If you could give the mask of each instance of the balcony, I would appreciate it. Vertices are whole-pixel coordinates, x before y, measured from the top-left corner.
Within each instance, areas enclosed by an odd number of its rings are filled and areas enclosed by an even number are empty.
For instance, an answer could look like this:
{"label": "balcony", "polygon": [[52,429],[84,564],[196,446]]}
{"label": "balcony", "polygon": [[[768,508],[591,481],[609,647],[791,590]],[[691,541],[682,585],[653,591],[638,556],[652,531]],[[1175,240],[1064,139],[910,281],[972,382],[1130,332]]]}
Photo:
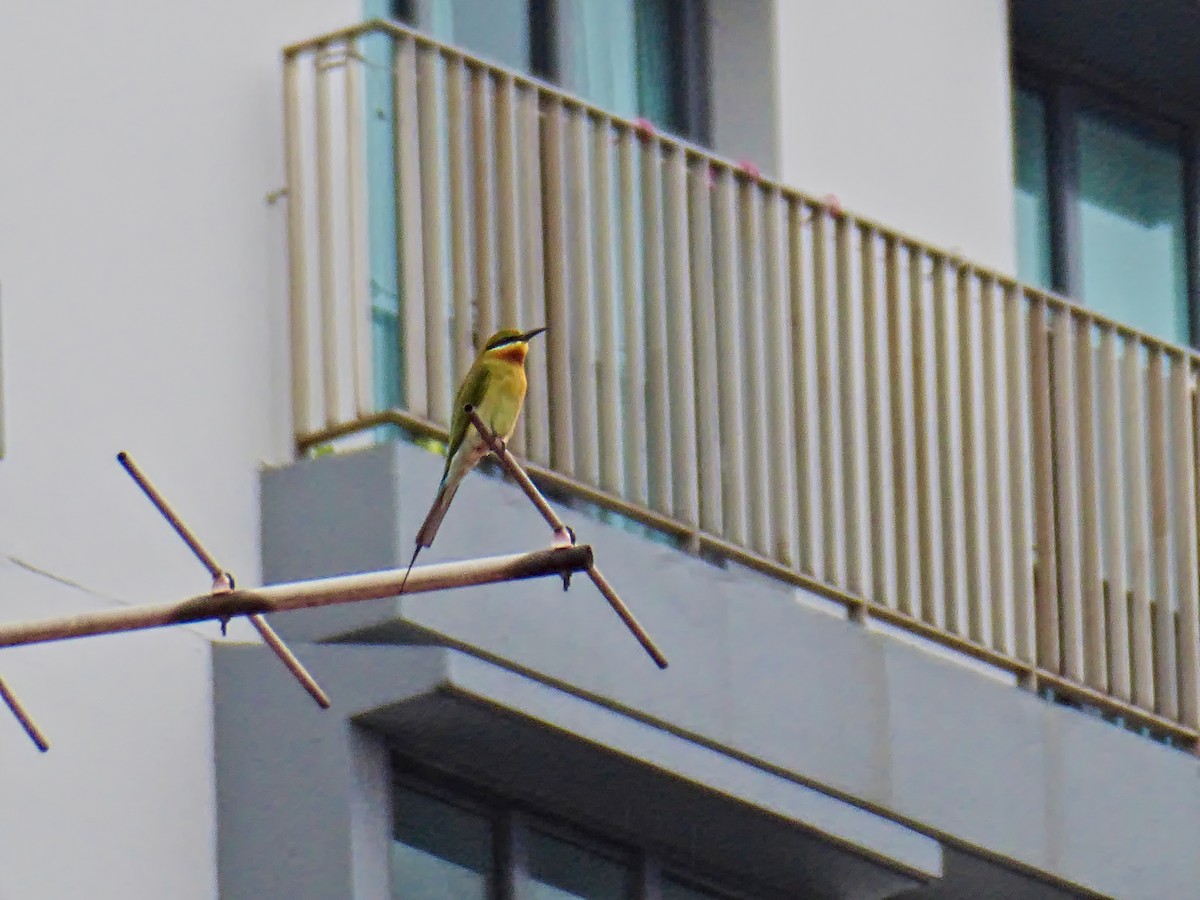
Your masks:
{"label": "balcony", "polygon": [[691,552],[744,565],[842,602],[857,620],[880,620],[1013,673],[1024,687],[1051,692],[1190,745],[1200,736],[1196,443],[1200,429],[1193,354],[753,173],[712,154],[396,25],[375,22],[290,47],[284,53],[294,428],[298,452],[391,425],[423,438],[444,439],[454,387],[480,339],[502,324],[549,325],[545,344],[530,355],[530,391],[514,447],[548,488],[648,526]]}

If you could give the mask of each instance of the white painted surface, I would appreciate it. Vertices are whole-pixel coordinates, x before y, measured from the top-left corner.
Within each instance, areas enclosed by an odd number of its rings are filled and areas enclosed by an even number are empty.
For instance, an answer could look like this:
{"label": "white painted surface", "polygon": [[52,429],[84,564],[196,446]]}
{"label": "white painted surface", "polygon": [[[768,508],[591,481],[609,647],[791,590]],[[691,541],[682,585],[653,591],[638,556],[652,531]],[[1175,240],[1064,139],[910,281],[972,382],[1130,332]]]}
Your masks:
{"label": "white painted surface", "polygon": [[[207,587],[206,576],[113,461],[117,450],[128,449],[242,584],[256,583],[259,569],[257,467],[289,458],[283,203],[269,207],[264,196],[283,185],[280,50],[284,44],[353,22],[360,14],[355,0],[276,0],[178,5],[138,0],[116,7],[68,0],[53,4],[9,4],[0,14],[0,278],[3,288],[4,458],[0,460],[0,622],[187,596]],[[0,709],[0,898],[208,898],[216,896],[209,627],[112,637],[0,652],[0,673],[25,702],[53,742],[49,755],[38,755],[6,712]],[[11,556],[89,587],[72,589],[13,564]]]}
{"label": "white painted surface", "polygon": [[1009,56],[1007,5],[1003,0],[842,0],[775,0],[781,178],[816,196],[834,193],[845,208],[1007,272],[1015,269]]}

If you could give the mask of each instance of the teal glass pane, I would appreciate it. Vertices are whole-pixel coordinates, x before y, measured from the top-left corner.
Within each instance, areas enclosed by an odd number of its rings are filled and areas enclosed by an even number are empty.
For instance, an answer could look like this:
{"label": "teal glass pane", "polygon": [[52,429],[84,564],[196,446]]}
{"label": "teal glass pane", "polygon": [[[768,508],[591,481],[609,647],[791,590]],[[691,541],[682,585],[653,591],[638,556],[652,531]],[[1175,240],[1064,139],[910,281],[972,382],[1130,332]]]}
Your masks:
{"label": "teal glass pane", "polygon": [[1014,165],[1016,234],[1017,240],[1017,275],[1023,281],[1046,290],[1052,287],[1050,214],[1045,102],[1041,94],[1018,88],[1014,94]]}
{"label": "teal glass pane", "polygon": [[489,896],[489,875],[492,865],[492,834],[490,822],[483,817],[424,794],[399,787],[395,794],[395,829],[391,852],[392,894],[398,900],[486,900]]}
{"label": "teal glass pane", "polygon": [[638,110],[638,95],[634,0],[558,0],[556,7],[561,82],[566,89],[619,116],[634,117]]}
{"label": "teal glass pane", "polygon": [[431,0],[429,7],[429,21],[421,23],[423,28],[442,40],[456,45],[490,61],[526,72],[531,69],[531,54],[529,0]]}
{"label": "teal glass pane", "polygon": [[518,887],[518,897],[522,900],[571,900],[576,897],[585,900],[624,900],[632,896],[632,873],[630,867],[577,845],[533,830],[529,835],[528,854],[528,875]]}
{"label": "teal glass pane", "polygon": [[672,4],[677,0],[636,0],[635,6],[637,60],[637,94],[638,112],[661,129],[677,134],[687,134],[688,125],[676,99],[679,94],[677,80],[683,76],[678,61],[681,36],[675,32]]}
{"label": "teal glass pane", "polygon": [[1179,343],[1188,343],[1188,327],[1183,163],[1178,147],[1147,137],[1129,125],[1100,113],[1086,112],[1079,116],[1078,133],[1080,179],[1079,205],[1082,300],[1093,309],[1154,336]]}

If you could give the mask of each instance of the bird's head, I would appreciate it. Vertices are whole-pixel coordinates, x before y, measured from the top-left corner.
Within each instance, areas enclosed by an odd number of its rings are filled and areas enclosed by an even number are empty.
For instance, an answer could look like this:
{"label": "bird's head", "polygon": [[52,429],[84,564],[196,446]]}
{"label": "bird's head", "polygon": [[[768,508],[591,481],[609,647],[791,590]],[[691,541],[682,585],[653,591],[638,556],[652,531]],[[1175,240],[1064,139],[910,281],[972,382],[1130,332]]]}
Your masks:
{"label": "bird's head", "polygon": [[544,326],[525,332],[514,329],[502,329],[491,336],[484,345],[483,353],[489,356],[520,364],[524,362],[529,340],[546,330]]}

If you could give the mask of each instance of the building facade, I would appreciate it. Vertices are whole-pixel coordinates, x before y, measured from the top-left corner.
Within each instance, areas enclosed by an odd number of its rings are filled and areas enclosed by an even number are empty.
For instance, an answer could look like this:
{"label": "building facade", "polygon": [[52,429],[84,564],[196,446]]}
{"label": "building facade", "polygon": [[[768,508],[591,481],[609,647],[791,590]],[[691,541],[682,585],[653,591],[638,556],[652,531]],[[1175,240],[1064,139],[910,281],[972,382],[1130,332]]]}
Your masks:
{"label": "building facade", "polygon": [[[1200,604],[1196,284],[1200,16],[1184,0],[823,2],[812,0],[355,0],[166,7],[137,1],[115,10],[81,3],[0,11],[0,607],[13,622],[199,594],[208,578],[112,461],[129,450],[242,586],[402,566],[434,490],[454,385],[483,337],[499,325],[550,326],[530,353],[530,394],[514,448],[671,661],[658,671],[584,579],[519,582],[284,614],[272,620],[334,700],[318,710],[244,623],[176,628],[4,650],[0,674],[45,730],[53,748],[42,756],[0,715],[0,898],[334,898],[1190,897],[1200,879],[1195,749],[1200,730]],[[550,536],[518,490],[487,468],[467,480],[424,563],[540,549]]]}

